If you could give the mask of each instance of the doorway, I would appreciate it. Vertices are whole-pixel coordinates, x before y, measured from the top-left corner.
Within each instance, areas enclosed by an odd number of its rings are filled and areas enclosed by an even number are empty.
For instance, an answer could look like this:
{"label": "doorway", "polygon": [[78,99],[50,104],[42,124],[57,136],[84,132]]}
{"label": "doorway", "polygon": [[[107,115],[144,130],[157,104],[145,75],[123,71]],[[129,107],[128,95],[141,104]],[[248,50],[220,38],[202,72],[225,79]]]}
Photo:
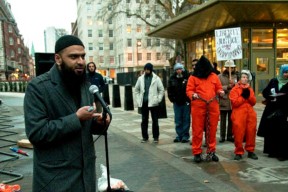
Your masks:
{"label": "doorway", "polygon": [[274,51],[272,50],[253,50],[251,71],[254,72],[255,76],[255,94],[257,101],[262,101],[263,99],[262,93],[263,89],[267,86],[270,80],[274,77],[275,71],[275,64]]}

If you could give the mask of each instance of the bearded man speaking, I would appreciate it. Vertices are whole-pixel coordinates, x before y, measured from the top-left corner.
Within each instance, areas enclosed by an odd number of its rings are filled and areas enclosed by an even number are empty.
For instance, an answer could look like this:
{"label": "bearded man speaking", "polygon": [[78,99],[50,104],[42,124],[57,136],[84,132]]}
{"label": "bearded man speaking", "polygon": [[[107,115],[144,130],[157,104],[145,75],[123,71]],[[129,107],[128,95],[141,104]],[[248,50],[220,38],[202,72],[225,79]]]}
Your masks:
{"label": "bearded man speaking", "polygon": [[[25,128],[27,136],[34,147],[33,164],[33,192],[44,191],[73,191],[96,192],[95,153],[94,144],[92,135],[99,129],[103,127],[103,123],[101,114],[95,113],[96,109],[93,99],[93,95],[89,92],[89,84],[85,79],[85,48],[82,42],[78,37],[70,35],[65,35],[58,39],[55,46],[55,64],[49,71],[33,79],[28,85],[24,100],[24,106]],[[106,123],[108,125],[111,117],[107,116]],[[93,110],[87,110],[92,106]]]}

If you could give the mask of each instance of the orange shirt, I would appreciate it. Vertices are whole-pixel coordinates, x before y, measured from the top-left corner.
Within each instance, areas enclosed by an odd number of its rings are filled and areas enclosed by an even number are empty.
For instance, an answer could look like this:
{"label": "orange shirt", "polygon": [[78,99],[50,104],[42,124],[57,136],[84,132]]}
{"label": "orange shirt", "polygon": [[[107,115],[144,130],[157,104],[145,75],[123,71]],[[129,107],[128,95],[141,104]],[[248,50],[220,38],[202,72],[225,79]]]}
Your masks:
{"label": "orange shirt", "polygon": [[207,79],[195,77],[196,76],[191,76],[189,77],[187,86],[186,91],[187,96],[191,99],[193,94],[196,93],[202,98],[206,100],[209,100],[216,96],[222,89],[222,85],[218,77],[215,73],[211,73],[208,77]]}

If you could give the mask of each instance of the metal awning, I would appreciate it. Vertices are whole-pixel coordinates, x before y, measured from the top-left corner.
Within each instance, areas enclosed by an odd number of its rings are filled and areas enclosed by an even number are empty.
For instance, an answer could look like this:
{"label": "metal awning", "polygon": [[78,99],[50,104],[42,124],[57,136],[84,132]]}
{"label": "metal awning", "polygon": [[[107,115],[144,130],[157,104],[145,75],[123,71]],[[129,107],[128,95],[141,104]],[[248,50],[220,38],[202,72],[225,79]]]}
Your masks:
{"label": "metal awning", "polygon": [[240,25],[244,23],[275,23],[288,22],[288,0],[275,0],[271,1],[259,0],[212,0],[200,5],[181,15],[156,28],[152,31],[148,33],[148,36],[165,38],[172,39],[186,39],[190,37],[196,36],[215,29],[224,28],[228,26],[236,25]]}

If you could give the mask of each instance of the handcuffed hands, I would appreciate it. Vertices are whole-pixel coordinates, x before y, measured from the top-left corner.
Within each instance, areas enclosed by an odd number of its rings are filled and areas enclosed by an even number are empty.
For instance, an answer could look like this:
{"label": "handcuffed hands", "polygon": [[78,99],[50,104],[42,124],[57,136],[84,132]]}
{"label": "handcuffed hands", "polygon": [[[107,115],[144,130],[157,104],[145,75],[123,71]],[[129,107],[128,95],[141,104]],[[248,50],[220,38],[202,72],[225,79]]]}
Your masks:
{"label": "handcuffed hands", "polygon": [[242,91],[241,95],[244,99],[248,99],[250,96],[250,92],[249,88],[244,88]]}

